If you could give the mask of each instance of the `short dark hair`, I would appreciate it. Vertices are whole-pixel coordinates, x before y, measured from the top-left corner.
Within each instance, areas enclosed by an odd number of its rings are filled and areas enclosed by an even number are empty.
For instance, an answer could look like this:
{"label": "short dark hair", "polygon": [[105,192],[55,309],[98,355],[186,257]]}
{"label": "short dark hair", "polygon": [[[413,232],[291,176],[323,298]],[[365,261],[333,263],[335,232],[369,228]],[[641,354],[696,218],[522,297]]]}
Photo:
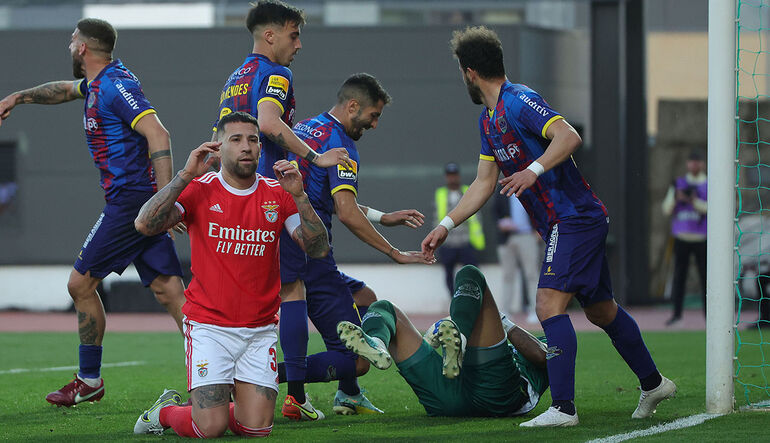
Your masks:
{"label": "short dark hair", "polygon": [[225,125],[229,123],[237,122],[244,123],[250,123],[256,126],[258,132],[259,130],[258,120],[252,115],[242,111],[237,111],[235,112],[231,112],[220,118],[219,122],[217,124],[217,133],[218,137],[223,134]]}
{"label": "short dark hair", "polygon": [[283,26],[289,23],[294,23],[301,27],[305,22],[304,12],[300,9],[278,0],[262,0],[255,4],[252,3],[253,7],[249,10],[246,20],[246,28],[253,34],[258,26],[273,24]]}
{"label": "short dark hair", "polygon": [[111,24],[104,20],[92,18],[83,18],[77,24],[77,28],[85,40],[94,40],[98,43],[89,47],[93,50],[98,50],[109,53],[113,53],[117,38],[117,32]]}
{"label": "short dark hair", "polygon": [[504,77],[505,73],[502,44],[498,36],[494,31],[483,26],[475,27],[467,27],[461,31],[454,31],[450,43],[450,47],[454,55],[458,60],[463,70],[470,68],[477,72],[484,79]]}
{"label": "short dark hair", "polygon": [[358,73],[350,76],[341,86],[337,94],[337,99],[340,104],[352,99],[357,99],[363,105],[374,105],[381,101],[385,104],[391,103],[391,98],[376,78],[368,73]]}

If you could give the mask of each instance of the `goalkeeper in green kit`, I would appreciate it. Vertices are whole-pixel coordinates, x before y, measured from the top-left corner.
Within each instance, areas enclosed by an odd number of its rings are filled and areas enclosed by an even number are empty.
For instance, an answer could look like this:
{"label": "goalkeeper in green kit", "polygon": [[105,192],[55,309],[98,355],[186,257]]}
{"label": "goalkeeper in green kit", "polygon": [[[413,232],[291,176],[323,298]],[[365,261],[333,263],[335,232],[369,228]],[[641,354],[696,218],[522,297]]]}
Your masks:
{"label": "goalkeeper in green kit", "polygon": [[[499,312],[483,275],[475,266],[467,265],[456,274],[454,286],[455,290],[450,307],[450,317],[436,322],[423,337],[402,311],[388,301],[380,300],[370,306],[359,327],[349,322],[340,322],[337,327],[341,340],[348,348],[380,369],[386,369],[395,361],[401,375],[411,387],[430,416],[512,416],[525,414],[535,408],[541,396],[548,387],[546,364],[546,346],[532,335],[515,325]],[[440,346],[443,350],[443,358],[432,349]]]}

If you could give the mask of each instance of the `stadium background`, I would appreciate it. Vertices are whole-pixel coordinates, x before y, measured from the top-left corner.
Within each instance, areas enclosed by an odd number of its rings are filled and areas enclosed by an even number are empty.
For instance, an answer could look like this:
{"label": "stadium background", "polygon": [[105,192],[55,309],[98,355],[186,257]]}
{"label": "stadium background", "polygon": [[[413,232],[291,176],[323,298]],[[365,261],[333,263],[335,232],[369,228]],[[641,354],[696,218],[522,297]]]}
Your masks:
{"label": "stadium background", "polygon": [[[449,160],[460,163],[465,182],[473,179],[479,147],[477,121],[480,108],[470,103],[447,45],[452,30],[470,24],[491,24],[503,40],[508,78],[534,88],[583,133],[584,146],[575,157],[584,175],[607,205],[613,222],[608,243],[618,298],[632,304],[663,302],[666,274],[664,264],[667,222],[659,213],[659,203],[671,178],[683,172],[681,160],[692,147],[706,147],[706,43],[707,1],[562,2],[486,1],[465,5],[450,1],[394,2],[293,2],[308,11],[309,21],[302,34],[303,48],[292,65],[297,103],[296,122],[330,108],[338,85],[351,73],[364,71],[376,75],[394,98],[378,126],[358,143],[362,158],[359,201],[385,211],[413,207],[430,216],[433,190],[443,182],[443,165]],[[67,301],[64,279],[74,256],[102,207],[102,192],[82,135],[81,101],[53,107],[22,105],[0,129],[0,180],[18,184],[14,203],[0,215],[0,307],[42,306],[34,299],[54,296]],[[213,4],[214,17],[207,24],[184,25],[184,4],[164,2],[166,7],[179,8],[176,18],[147,30],[141,23],[121,25],[115,55],[139,76],[146,93],[172,136],[176,170],[182,166],[190,150],[208,138],[223,81],[250,50],[251,40],[242,24],[247,2],[224,1]],[[75,22],[93,6],[118,6],[121,2],[55,2],[43,0],[17,0],[0,7],[0,57],[6,63],[0,78],[0,96],[50,80],[71,78],[71,62],[66,46]],[[375,267],[391,286],[386,289],[389,298],[430,287],[441,293],[440,268],[414,270]],[[343,264],[386,264],[387,259],[360,242],[338,223],[334,230],[336,258]],[[400,249],[416,249],[429,228],[417,230],[389,229],[382,231]],[[487,212],[484,221],[488,246],[482,259],[496,276],[494,218]],[[182,237],[176,245],[183,262],[189,259],[188,242]],[[392,283],[396,275],[408,276],[411,291]],[[149,2],[137,2],[137,8],[150,8]]]}

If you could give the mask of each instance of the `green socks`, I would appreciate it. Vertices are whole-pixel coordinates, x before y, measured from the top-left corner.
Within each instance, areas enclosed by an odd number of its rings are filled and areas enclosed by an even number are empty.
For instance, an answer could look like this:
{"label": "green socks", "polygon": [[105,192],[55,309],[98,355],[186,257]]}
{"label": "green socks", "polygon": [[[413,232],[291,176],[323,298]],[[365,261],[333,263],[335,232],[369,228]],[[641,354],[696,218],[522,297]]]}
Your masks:
{"label": "green socks", "polygon": [[450,307],[450,315],[452,319],[456,324],[460,332],[466,337],[470,337],[472,333],[475,322],[479,315],[482,304],[482,298],[487,286],[484,276],[479,269],[471,265],[466,265],[455,275],[455,290]]}
{"label": "green socks", "polygon": [[396,328],[395,311],[392,303],[386,300],[378,300],[370,305],[362,320],[361,327],[366,334],[372,337],[376,337],[382,340],[387,348],[389,346],[391,338],[396,334]]}

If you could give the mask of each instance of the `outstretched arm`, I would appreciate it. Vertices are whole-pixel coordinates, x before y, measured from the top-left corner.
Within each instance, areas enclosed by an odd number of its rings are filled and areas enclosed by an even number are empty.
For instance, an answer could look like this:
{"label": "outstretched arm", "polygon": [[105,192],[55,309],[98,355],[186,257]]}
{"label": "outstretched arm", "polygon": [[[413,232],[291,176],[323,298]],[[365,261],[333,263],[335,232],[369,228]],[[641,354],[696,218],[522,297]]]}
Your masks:
{"label": "outstretched arm", "polygon": [[282,147],[282,148],[308,160],[312,164],[321,167],[330,167],[338,164],[344,166],[352,168],[353,166],[349,159],[347,150],[343,148],[333,148],[321,155],[316,154],[305,142],[298,138],[288,125],[280,118],[282,111],[274,102],[266,101],[258,104],[258,122],[260,131],[268,137],[272,141]]}
{"label": "outstretched arm", "polygon": [[2,121],[8,118],[12,109],[19,104],[29,104],[33,103],[42,104],[57,104],[71,101],[77,98],[83,98],[77,90],[80,80],[74,81],[56,81],[50,82],[25,90],[15,92],[0,100],[0,126]]}
{"label": "outstretched arm", "polygon": [[391,245],[373,226],[361,210],[356,200],[355,194],[351,190],[342,189],[333,194],[336,212],[341,222],[354,234],[361,240],[400,264],[416,263],[432,264],[433,260],[426,259],[421,252],[413,251],[402,252]]}
{"label": "outstretched arm", "polygon": [[[443,243],[447,236],[450,229],[464,221],[481,209],[494,191],[499,173],[499,169],[495,162],[482,159],[479,160],[476,178],[462,197],[455,208],[451,210],[443,221],[437,226],[426,236],[421,245],[423,253],[432,257],[436,249]],[[449,226],[445,226],[448,222]]]}
{"label": "outstretched arm", "polygon": [[323,223],[311,205],[307,195],[304,191],[301,174],[295,166],[286,160],[279,160],[273,166],[276,177],[283,189],[291,194],[297,207],[300,218],[300,226],[291,234],[293,239],[303,250],[309,256],[313,258],[321,258],[326,256],[330,250],[328,233]]}
{"label": "outstretched arm", "polygon": [[182,220],[182,214],[175,204],[185,187],[195,178],[207,172],[214,158],[205,159],[208,154],[217,152],[221,142],[206,142],[191,152],[184,168],[178,172],[174,178],[143,205],[134,223],[137,230],[147,236],[156,235],[174,226]]}
{"label": "outstretched arm", "polygon": [[364,213],[367,219],[373,223],[378,223],[384,226],[390,226],[405,225],[414,229],[421,227],[424,223],[424,215],[415,209],[411,209],[395,211],[389,213],[385,213],[369,207],[358,204],[359,209]]}

